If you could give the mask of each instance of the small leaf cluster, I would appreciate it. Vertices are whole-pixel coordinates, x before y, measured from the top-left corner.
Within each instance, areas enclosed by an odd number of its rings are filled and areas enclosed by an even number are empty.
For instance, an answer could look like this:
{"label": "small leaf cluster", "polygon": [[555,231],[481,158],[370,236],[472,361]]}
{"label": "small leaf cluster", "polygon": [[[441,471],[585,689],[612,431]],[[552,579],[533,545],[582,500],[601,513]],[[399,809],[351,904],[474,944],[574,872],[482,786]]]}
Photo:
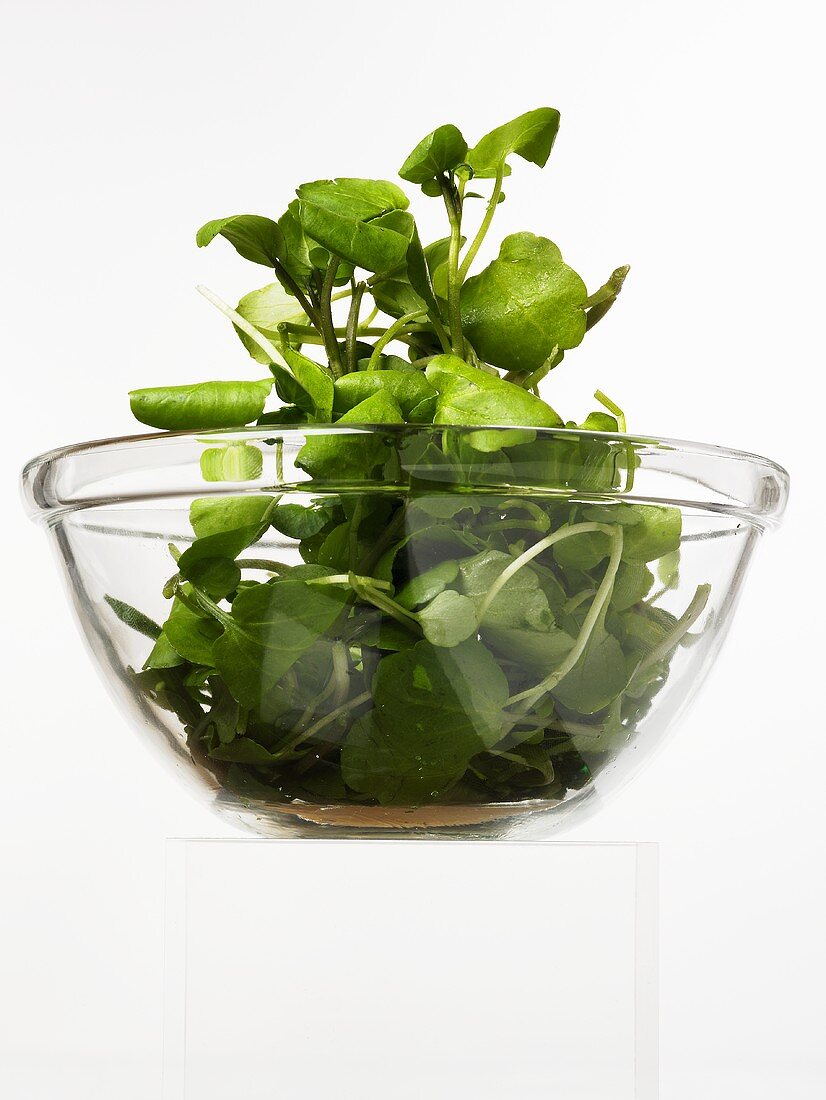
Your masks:
{"label": "small leaf cluster", "polygon": [[[378,411],[409,423],[475,423],[473,395],[483,387],[488,423],[530,426],[561,425],[562,419],[537,396],[539,383],[607,312],[622,287],[628,267],[617,268],[603,286],[590,295],[582,278],[565,262],[555,242],[527,231],[511,234],[502,241],[498,257],[474,275],[470,272],[504,195],[503,185],[516,158],[543,168],[549,158],[559,127],[559,111],[543,106],[488,132],[471,148],[456,125],[442,125],[422,139],[400,166],[399,177],[444,205],[448,235],[423,245],[405,190],[391,181],[341,177],[302,184],[280,218],[244,214],[210,220],[196,233],[200,248],[222,237],[245,259],[271,270],[276,280],[248,293],[232,308],[204,291],[230,319],[250,356],[270,371],[270,378],[248,382],[212,381],[131,391],[132,412],[142,423],[166,430],[220,429],[254,423],[327,423],[345,416],[370,424]],[[434,359],[443,380],[439,395],[449,388],[445,375],[452,370],[459,401],[443,401],[429,389],[431,399],[406,408],[397,402],[400,389],[422,385]],[[384,396],[361,408],[349,403],[337,384],[356,375],[372,375],[368,397]],[[473,238],[465,236],[473,200],[484,201]],[[280,405],[264,412],[273,388]]]}

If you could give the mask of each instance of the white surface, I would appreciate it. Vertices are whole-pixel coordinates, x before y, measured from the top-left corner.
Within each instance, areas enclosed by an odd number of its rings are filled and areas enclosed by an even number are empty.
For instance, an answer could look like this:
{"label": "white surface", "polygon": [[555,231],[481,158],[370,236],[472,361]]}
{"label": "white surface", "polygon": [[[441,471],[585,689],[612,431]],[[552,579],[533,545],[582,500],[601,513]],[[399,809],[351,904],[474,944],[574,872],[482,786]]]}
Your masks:
{"label": "white surface", "polygon": [[[338,1096],[372,1100],[452,1100],[459,1095],[489,1100],[507,1095],[526,1100],[651,1100],[652,1093],[635,1090],[635,1019],[638,972],[635,946],[638,893],[647,920],[656,882],[637,875],[638,853],[633,845],[428,844],[277,841],[203,842],[181,842],[168,856],[178,873],[170,878],[171,972],[164,1100],[222,1100],[232,1094],[293,1100]],[[228,936],[233,946],[216,958],[216,944]],[[641,1051],[651,1044],[651,1035],[639,1035]]]}
{"label": "white surface", "polygon": [[823,227],[821,6],[812,0],[589,3],[359,5],[250,3],[3,0],[1,49],[3,227],[0,346],[4,391],[4,794],[0,807],[0,1092],[12,1100],[157,1097],[160,1087],[163,837],[218,834],[221,826],[182,794],[124,726],[80,647],[43,535],[20,517],[15,477],[26,457],[57,444],[132,430],[125,393],[135,385],[252,375],[232,332],[191,289],[202,281],[229,298],[266,280],[224,248],[196,250],[192,233],[206,218],[243,210],[279,213],[297,182],[329,174],[389,174],[430,126],[454,119],[472,136],[534,105],[549,102],[563,110],[563,127],[548,169],[517,168],[494,229],[546,231],[593,286],[621,261],[634,265],[620,304],[561,369],[551,393],[567,416],[587,410],[597,384],[622,402],[636,430],[693,437],[767,453],[789,467],[793,483],[787,526],[761,545],[733,631],[704,694],[664,754],[598,817],[565,839],[646,839],[662,843],[662,1093],[664,1100],[808,1100],[823,1093],[824,884],[823,591]]}

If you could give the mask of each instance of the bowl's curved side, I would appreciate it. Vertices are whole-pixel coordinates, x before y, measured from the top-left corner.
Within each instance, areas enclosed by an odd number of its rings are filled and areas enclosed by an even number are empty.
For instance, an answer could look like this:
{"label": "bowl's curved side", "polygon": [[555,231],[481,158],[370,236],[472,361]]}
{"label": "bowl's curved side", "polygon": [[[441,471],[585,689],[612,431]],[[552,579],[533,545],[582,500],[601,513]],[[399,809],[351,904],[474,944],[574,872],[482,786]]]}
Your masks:
{"label": "bowl's curved side", "polygon": [[[660,605],[676,617],[683,612],[692,592],[710,583],[710,598],[692,632],[698,636],[673,659],[667,682],[623,744],[607,758],[593,782],[560,798],[533,798],[457,803],[444,801],[427,806],[380,806],[334,802],[266,801],[238,793],[226,784],[226,770],[204,755],[176,717],[140,690],[135,677],[147,654],[148,641],[116,619],[104,597],[113,593],[163,619],[165,601],[160,593],[171,566],[166,543],[192,538],[188,523],[189,498],[158,500],[151,509],[123,505],[67,510],[52,518],[50,529],[81,629],[108,687],[144,740],[191,790],[231,824],[265,835],[496,837],[541,835],[585,816],[628,782],[665,740],[703,682],[728,629],[762,527],[713,510],[685,509],[679,584],[657,596]],[[270,533],[266,550],[300,560],[295,542]]]}

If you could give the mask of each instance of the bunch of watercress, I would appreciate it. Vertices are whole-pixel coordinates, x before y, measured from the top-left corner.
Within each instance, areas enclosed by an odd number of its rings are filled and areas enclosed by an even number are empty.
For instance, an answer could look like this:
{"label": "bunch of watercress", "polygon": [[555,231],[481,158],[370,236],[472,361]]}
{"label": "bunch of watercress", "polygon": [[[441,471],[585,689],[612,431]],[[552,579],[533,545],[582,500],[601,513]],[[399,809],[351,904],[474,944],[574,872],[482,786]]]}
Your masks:
{"label": "bunch of watercress", "polygon": [[[196,235],[201,247],[222,236],[245,258],[273,270],[277,280],[244,296],[234,309],[205,292],[232,321],[250,356],[270,372],[263,381],[222,381],[132,391],[132,412],[145,424],[169,430],[221,429],[246,425],[340,424],[381,426],[371,433],[309,434],[296,463],[308,476],[302,496],[253,493],[197,499],[191,506],[192,542],[172,550],[176,569],[164,590],[172,605],[162,626],[114,598],[113,613],[155,642],[138,677],[142,690],[181,718],[192,753],[234,791],[256,800],[401,804],[559,799],[589,783],[594,773],[630,738],[668,674],[670,658],[702,610],[708,590],[700,589],[680,619],[661,609],[650,596],[657,568],[663,589],[676,582],[681,531],[679,510],[624,502],[595,503],[633,481],[635,452],[609,436],[536,432],[574,426],[598,433],[625,432],[624,414],[606,396],[581,425],[567,423],[539,396],[538,385],[614,303],[629,269],[621,266],[592,294],[551,240],[524,231],[504,238],[497,258],[473,276],[469,272],[501,201],[514,157],[544,167],[557,135],[559,112],[543,107],[498,127],[470,148],[455,125],[443,125],[420,141],[398,173],[445,206],[449,234],[424,246],[403,190],[389,181],[342,178],[304,183],[279,220],[244,214],[208,222]],[[263,451],[235,437],[204,450],[201,471],[209,481],[251,481],[262,474]],[[302,565],[247,551],[272,539],[298,549]],[[469,242],[465,236],[466,209],[482,199],[481,223]],[[281,405],[264,411],[273,385]]]}

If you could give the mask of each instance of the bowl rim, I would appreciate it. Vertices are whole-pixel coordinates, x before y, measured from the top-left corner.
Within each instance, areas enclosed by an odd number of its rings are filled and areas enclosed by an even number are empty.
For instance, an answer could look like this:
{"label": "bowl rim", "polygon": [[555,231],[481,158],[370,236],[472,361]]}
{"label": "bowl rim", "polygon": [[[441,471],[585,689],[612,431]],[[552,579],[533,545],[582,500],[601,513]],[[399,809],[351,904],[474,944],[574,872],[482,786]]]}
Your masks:
{"label": "bowl rim", "polygon": [[[65,445],[45,451],[29,460],[21,472],[22,489],[27,512],[33,519],[46,518],[53,514],[113,502],[111,494],[98,499],[86,496],[73,502],[48,501],[38,490],[45,468],[53,472],[72,459],[126,451],[145,454],[148,448],[160,454],[166,448],[171,454],[181,446],[258,440],[302,443],[307,437],[320,436],[431,432],[528,431],[544,439],[590,439],[639,448],[647,453],[660,452],[678,456],[690,461],[692,456],[713,458],[740,467],[752,467],[755,473],[773,481],[772,491],[760,499],[731,506],[715,503],[710,509],[719,512],[737,514],[762,527],[778,526],[786,506],[789,489],[789,473],[782,465],[760,454],[703,442],[637,433],[606,432],[564,427],[544,428],[527,425],[372,424],[338,423],[274,424],[243,426],[236,428],[150,432],[101,438]],[[313,492],[316,487],[309,480],[304,486],[267,486],[240,482],[204,483],[200,495],[297,489]],[[131,501],[155,499],[159,494],[148,489],[144,494],[130,493],[125,499]],[[618,491],[609,496],[612,500],[633,499]],[[702,500],[688,502],[677,498],[674,502],[702,507]],[[365,480],[360,484],[374,491],[378,482]],[[347,492],[358,491],[359,482],[348,482]],[[332,487],[325,485],[323,491],[332,491]],[[156,461],[155,468],[165,465]]]}

